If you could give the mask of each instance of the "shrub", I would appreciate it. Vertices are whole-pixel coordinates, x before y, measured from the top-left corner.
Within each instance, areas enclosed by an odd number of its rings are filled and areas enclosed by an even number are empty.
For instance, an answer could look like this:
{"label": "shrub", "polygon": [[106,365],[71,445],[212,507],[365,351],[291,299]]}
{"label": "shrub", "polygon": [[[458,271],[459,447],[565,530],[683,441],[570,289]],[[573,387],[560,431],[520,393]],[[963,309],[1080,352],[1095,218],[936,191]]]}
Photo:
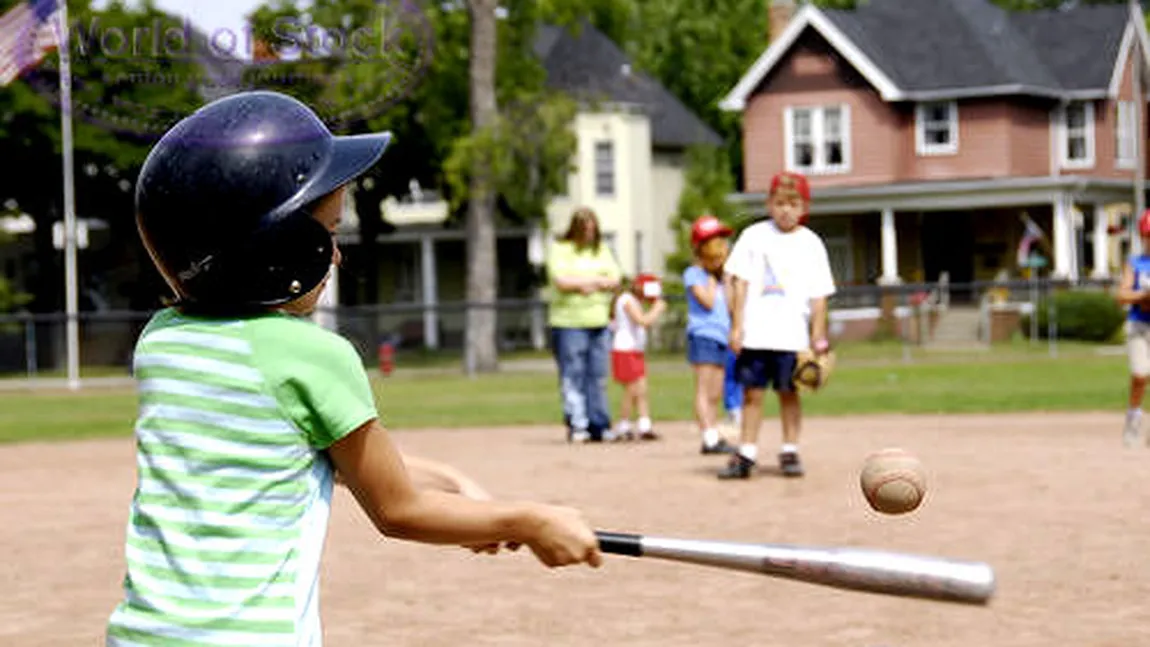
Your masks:
{"label": "shrub", "polygon": [[[1048,338],[1051,298],[1055,310],[1056,334],[1058,338],[1091,342],[1109,342],[1122,326],[1126,315],[1124,308],[1107,292],[1093,290],[1058,291],[1050,297],[1043,297],[1038,301],[1036,314],[1039,339]],[[1021,322],[1022,333],[1029,337],[1031,329],[1031,315],[1023,315]]]}

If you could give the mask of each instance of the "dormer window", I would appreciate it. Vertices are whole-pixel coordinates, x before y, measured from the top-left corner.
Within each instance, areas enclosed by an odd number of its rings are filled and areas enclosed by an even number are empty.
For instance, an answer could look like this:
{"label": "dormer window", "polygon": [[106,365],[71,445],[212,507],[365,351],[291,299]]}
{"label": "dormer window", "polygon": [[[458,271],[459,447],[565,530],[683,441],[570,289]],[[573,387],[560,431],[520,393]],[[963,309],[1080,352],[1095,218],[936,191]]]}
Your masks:
{"label": "dormer window", "polygon": [[919,103],[916,107],[916,150],[919,155],[948,155],[958,153],[958,107],[955,101]]}

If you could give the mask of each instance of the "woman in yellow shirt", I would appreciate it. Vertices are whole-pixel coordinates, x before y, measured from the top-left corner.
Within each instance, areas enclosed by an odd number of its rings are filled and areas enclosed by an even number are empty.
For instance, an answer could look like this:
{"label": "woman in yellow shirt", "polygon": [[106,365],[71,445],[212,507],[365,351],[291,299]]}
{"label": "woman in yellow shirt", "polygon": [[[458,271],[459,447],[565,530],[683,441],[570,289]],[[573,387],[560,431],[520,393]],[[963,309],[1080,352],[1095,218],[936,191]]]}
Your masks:
{"label": "woman in yellow shirt", "polygon": [[582,207],[574,213],[567,232],[551,246],[547,267],[552,296],[549,309],[552,351],[558,367],[562,402],[569,442],[601,442],[612,428],[606,391],[610,346],[610,306],[613,294],[621,279],[621,271],[614,256],[603,243],[598,218],[592,210]]}

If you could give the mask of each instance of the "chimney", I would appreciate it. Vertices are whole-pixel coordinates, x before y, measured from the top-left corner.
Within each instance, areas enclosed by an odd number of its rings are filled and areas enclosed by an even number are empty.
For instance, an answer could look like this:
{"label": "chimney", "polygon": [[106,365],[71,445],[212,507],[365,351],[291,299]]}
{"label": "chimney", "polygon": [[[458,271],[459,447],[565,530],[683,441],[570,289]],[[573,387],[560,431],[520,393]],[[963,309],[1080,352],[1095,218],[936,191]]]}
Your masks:
{"label": "chimney", "polygon": [[769,4],[768,16],[769,22],[769,40],[768,44],[773,44],[788,25],[796,10],[796,0],[767,0]]}

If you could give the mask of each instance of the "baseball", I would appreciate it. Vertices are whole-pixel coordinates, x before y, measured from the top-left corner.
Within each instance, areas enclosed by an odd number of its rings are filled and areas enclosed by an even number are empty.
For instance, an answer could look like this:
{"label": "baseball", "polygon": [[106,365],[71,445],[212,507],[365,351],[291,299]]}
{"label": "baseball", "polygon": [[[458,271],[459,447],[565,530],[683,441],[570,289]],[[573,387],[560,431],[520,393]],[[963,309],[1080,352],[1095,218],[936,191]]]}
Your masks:
{"label": "baseball", "polygon": [[867,457],[864,463],[860,477],[860,484],[866,499],[872,508],[880,513],[894,515],[907,513],[919,507],[926,493],[926,481],[923,466],[917,458],[904,450],[896,448],[889,448],[874,453]]}

